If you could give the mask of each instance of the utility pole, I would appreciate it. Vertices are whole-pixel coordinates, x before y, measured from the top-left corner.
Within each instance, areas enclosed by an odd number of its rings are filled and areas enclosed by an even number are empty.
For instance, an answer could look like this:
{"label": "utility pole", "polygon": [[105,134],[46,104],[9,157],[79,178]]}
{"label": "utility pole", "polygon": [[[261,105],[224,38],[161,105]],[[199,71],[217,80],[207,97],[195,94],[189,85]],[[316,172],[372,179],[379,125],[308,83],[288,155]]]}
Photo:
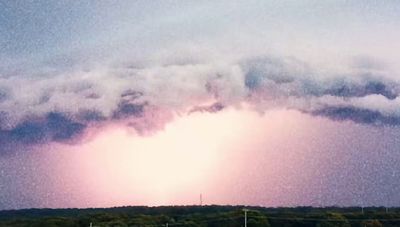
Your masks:
{"label": "utility pole", "polygon": [[362,207],[362,214],[364,214],[364,207],[362,205],[361,209]]}
{"label": "utility pole", "polygon": [[200,206],[202,206],[203,202],[202,194],[200,194]]}
{"label": "utility pole", "polygon": [[244,220],[244,227],[247,227],[247,212],[250,210],[246,209],[243,209],[245,215]]}

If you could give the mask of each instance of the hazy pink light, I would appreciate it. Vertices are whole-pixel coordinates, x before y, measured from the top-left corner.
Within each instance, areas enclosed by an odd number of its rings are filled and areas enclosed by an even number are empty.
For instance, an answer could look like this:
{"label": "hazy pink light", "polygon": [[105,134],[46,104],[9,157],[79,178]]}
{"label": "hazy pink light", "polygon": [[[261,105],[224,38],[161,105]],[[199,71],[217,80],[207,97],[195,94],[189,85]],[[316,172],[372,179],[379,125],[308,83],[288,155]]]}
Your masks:
{"label": "hazy pink light", "polygon": [[182,117],[167,125],[165,129],[147,137],[140,137],[129,132],[124,128],[113,126],[107,128],[91,142],[79,148],[78,157],[79,161],[75,163],[82,172],[83,176],[97,186],[99,196],[111,196],[118,200],[131,200],[131,202],[142,203],[160,204],[169,203],[171,197],[175,197],[186,190],[196,189],[213,177],[215,168],[223,163],[221,156],[227,146],[236,139],[240,139],[240,132],[247,122],[256,116],[252,114],[240,114],[232,109],[221,114],[199,113],[194,113],[188,116]]}
{"label": "hazy pink light", "polygon": [[[76,147],[67,147],[69,153],[65,173],[73,177],[76,184],[69,187],[71,191],[80,191],[79,195],[84,206],[99,206],[132,205],[197,204],[199,193],[205,194],[205,203],[252,203],[252,196],[241,194],[251,192],[253,188],[264,189],[266,183],[277,184],[288,176],[291,169],[281,168],[288,165],[295,167],[299,158],[304,152],[291,153],[280,149],[273,149],[273,147],[283,143],[294,131],[298,134],[302,134],[306,123],[300,119],[305,116],[293,111],[270,111],[265,116],[249,110],[228,109],[217,113],[196,113],[178,117],[173,121],[166,125],[165,129],[148,136],[139,136],[122,126],[111,125],[107,127],[90,142]],[[261,202],[274,202],[274,198],[262,198]],[[254,168],[261,168],[259,175],[254,175]],[[277,185],[270,185],[275,191]],[[277,163],[278,159],[284,163]],[[288,194],[287,199],[292,198]]]}

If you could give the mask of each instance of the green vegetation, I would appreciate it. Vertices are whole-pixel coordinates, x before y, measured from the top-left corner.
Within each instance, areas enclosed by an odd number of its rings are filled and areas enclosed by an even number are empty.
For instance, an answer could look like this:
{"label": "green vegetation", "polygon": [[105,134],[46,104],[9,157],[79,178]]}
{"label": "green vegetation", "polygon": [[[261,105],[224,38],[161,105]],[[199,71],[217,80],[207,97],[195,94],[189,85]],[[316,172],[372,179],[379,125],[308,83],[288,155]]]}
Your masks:
{"label": "green vegetation", "polygon": [[351,208],[339,208],[335,207],[323,208],[302,207],[292,208],[274,208],[231,206],[212,206],[175,206],[153,207],[125,207],[90,209],[32,209],[0,211],[0,226],[39,227],[53,226],[62,227],[83,226],[87,227],[92,223],[92,227],[99,226],[119,226],[123,227],[132,226],[183,226],[204,227],[202,226],[217,227],[237,227],[244,226],[244,213],[242,209],[249,209],[247,216],[247,227],[267,227],[272,226],[293,227],[297,226],[306,227],[331,227],[335,226],[344,227],[351,227],[355,226],[360,227],[400,226],[400,208],[391,208],[388,213],[383,207],[364,208],[363,214],[360,208],[355,207]]}

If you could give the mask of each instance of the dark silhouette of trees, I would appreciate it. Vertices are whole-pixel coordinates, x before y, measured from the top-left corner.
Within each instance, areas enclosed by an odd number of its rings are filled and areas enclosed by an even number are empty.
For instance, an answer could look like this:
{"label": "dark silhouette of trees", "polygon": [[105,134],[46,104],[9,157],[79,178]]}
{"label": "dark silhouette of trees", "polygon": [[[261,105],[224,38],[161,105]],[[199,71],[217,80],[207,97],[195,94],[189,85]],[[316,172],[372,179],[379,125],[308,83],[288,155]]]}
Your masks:
{"label": "dark silhouette of trees", "polygon": [[336,226],[343,227],[361,227],[400,226],[400,209],[391,207],[390,212],[386,213],[385,209],[377,207],[373,208],[364,208],[364,213],[362,213],[360,208],[339,208],[335,207],[321,208],[304,207],[288,208],[274,208],[231,206],[174,206],[152,207],[139,206],[141,207],[125,207],[90,209],[34,209],[20,210],[0,211],[0,226],[37,227],[57,226],[58,227],[88,227],[91,222],[93,227],[98,226],[132,227],[137,226],[163,226],[174,227],[172,226],[214,227],[240,227],[244,226],[244,215],[243,208],[248,209],[247,216],[247,227],[272,227],[276,226],[291,227],[332,227]]}

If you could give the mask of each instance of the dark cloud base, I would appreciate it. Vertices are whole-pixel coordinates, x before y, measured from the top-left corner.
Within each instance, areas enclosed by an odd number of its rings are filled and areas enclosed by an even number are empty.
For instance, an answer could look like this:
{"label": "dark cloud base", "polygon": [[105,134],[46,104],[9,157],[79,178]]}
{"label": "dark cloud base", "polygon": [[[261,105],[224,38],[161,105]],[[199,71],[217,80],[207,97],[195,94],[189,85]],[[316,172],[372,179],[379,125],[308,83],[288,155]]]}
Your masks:
{"label": "dark cloud base", "polygon": [[333,107],[328,107],[315,111],[311,112],[312,115],[321,116],[327,117],[333,120],[340,121],[348,120],[356,123],[376,125],[375,126],[389,125],[393,126],[400,125],[400,117],[392,116],[386,116],[379,112],[366,109],[357,108],[351,107],[339,107],[331,106]]}
{"label": "dark cloud base", "polygon": [[87,126],[82,123],[73,121],[61,113],[52,112],[47,114],[44,118],[32,119],[26,120],[9,130],[0,130],[0,140],[2,144],[10,142],[19,142],[23,144],[31,144],[42,143],[48,141],[56,141],[61,142],[70,140],[76,136],[82,133]]}

